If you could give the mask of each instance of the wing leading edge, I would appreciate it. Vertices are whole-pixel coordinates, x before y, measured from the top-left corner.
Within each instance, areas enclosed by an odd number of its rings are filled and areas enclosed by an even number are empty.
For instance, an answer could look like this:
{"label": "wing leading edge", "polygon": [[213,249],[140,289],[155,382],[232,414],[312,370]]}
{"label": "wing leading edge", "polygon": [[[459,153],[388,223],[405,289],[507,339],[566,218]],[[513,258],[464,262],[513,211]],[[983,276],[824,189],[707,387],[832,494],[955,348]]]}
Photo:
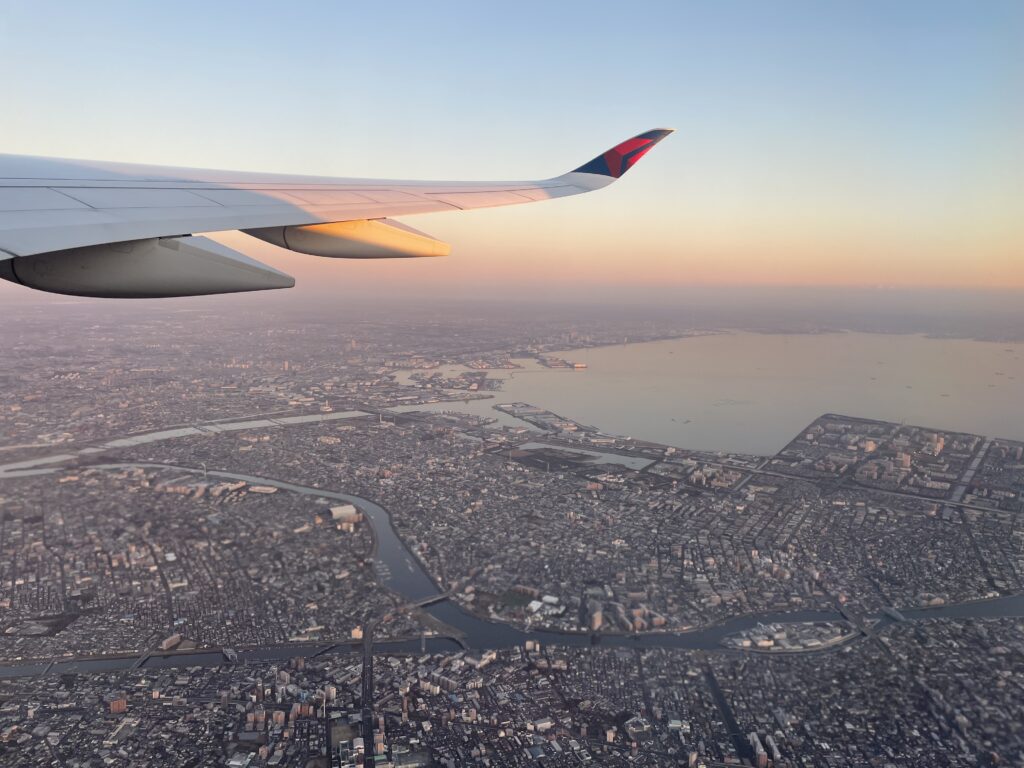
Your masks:
{"label": "wing leading edge", "polygon": [[[447,250],[427,236],[391,221],[368,227],[331,227],[337,223],[381,220],[393,216],[520,204],[584,193],[609,185],[672,131],[658,128],[627,140],[568,173],[545,180],[516,182],[400,181],[263,174],[0,155],[0,261],[75,251],[113,244],[237,229],[294,250],[346,257],[379,257],[441,254]],[[334,253],[323,238],[351,238],[357,230],[362,243],[369,233],[387,242],[362,249],[350,243]],[[393,243],[415,244],[416,253],[386,252]],[[3,264],[0,277],[26,272]],[[293,247],[295,243],[314,243],[316,248]],[[155,295],[148,288],[139,294]]]}

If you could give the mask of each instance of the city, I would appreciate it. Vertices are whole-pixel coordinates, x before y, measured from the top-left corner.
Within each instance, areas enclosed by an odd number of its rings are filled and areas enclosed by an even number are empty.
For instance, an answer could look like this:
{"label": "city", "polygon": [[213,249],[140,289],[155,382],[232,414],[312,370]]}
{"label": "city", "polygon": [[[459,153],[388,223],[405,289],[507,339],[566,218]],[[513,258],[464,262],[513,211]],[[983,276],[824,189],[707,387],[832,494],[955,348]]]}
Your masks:
{"label": "city", "polygon": [[[546,317],[514,329],[494,317],[418,322],[372,318],[338,327],[311,312],[255,334],[247,318],[189,313],[131,317],[130,343],[121,343],[117,314],[53,338],[46,317],[26,318],[5,345],[9,366],[0,398],[5,444],[0,464],[0,761],[13,765],[553,765],[997,765],[1024,760],[1024,522],[1024,442],[828,413],[807,424],[773,456],[707,451],[615,435],[532,403],[506,399],[492,372],[514,370],[532,357],[557,375],[589,375],[569,349],[721,332],[684,323],[591,323],[585,333]],[[211,322],[222,330],[214,340],[195,331]]]}
{"label": "city", "polygon": [[1022,0],[700,1],[333,2],[0,0],[0,71],[5,72],[0,180],[0,768],[1024,768],[1024,23]]}

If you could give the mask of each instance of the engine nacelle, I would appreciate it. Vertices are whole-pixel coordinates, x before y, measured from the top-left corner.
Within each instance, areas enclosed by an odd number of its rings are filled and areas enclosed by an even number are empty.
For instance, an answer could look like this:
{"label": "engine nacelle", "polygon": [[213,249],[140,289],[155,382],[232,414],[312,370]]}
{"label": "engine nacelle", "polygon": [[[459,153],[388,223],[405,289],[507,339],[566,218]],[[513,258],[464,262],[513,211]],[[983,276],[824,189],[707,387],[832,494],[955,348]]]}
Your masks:
{"label": "engine nacelle", "polygon": [[71,295],[110,298],[154,298],[214,294],[294,287],[294,278],[207,238],[187,236],[175,238],[148,239],[100,245],[0,260],[0,277],[38,290]]}
{"label": "engine nacelle", "polygon": [[370,219],[301,226],[276,227],[244,230],[249,235],[289,250],[324,257],[362,259],[433,257],[449,255],[450,245],[398,222],[386,219]]}

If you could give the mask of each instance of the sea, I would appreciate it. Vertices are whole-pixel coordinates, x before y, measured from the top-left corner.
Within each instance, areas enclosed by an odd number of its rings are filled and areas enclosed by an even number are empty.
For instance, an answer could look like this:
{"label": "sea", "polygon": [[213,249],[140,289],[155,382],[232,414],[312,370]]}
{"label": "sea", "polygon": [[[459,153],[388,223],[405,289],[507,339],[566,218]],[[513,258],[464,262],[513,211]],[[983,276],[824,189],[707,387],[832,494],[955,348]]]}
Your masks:
{"label": "sea", "polygon": [[[773,334],[739,332],[554,352],[555,356],[586,365],[584,369],[551,369],[532,359],[518,360],[519,370],[491,370],[488,377],[502,379],[502,390],[491,399],[434,404],[415,409],[455,410],[499,418],[502,423],[518,423],[493,409],[496,403],[527,402],[607,432],[692,449],[767,455],[777,452],[821,414],[833,413],[1024,441],[1024,344],[870,333]],[[458,365],[440,369],[449,375],[466,369]]]}

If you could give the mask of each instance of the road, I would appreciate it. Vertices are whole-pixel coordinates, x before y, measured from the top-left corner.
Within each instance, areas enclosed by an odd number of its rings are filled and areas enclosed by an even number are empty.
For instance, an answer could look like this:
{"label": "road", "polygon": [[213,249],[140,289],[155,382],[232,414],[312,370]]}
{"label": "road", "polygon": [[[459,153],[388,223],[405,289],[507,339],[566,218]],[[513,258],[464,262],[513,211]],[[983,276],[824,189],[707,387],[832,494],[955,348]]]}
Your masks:
{"label": "road", "polygon": [[364,742],[364,768],[373,768],[374,764],[374,706],[373,636],[376,622],[370,621],[364,629],[363,640],[363,656],[361,690],[361,711],[362,717],[361,732]]}
{"label": "road", "polygon": [[[970,466],[961,478],[952,499],[935,498],[909,492],[862,485],[847,478],[840,478],[837,488],[861,490],[886,495],[925,501],[931,501],[955,508],[989,512],[993,511],[992,507],[962,502],[961,500],[988,447],[992,443],[992,438],[985,438],[983,446],[975,455]],[[782,471],[762,468],[775,457],[767,457],[755,468],[729,463],[698,459],[700,463],[714,468],[739,472],[745,475],[730,492],[737,492],[754,477],[768,477],[801,481],[813,481],[822,479]],[[541,437],[531,436],[522,442],[538,442],[579,452],[593,452],[593,450],[572,441],[564,440],[549,436]],[[635,458],[642,458],[657,463],[644,453],[606,447],[602,446],[599,452]],[[501,451],[509,451],[509,446],[502,446]],[[703,490],[698,487],[690,490]]]}

